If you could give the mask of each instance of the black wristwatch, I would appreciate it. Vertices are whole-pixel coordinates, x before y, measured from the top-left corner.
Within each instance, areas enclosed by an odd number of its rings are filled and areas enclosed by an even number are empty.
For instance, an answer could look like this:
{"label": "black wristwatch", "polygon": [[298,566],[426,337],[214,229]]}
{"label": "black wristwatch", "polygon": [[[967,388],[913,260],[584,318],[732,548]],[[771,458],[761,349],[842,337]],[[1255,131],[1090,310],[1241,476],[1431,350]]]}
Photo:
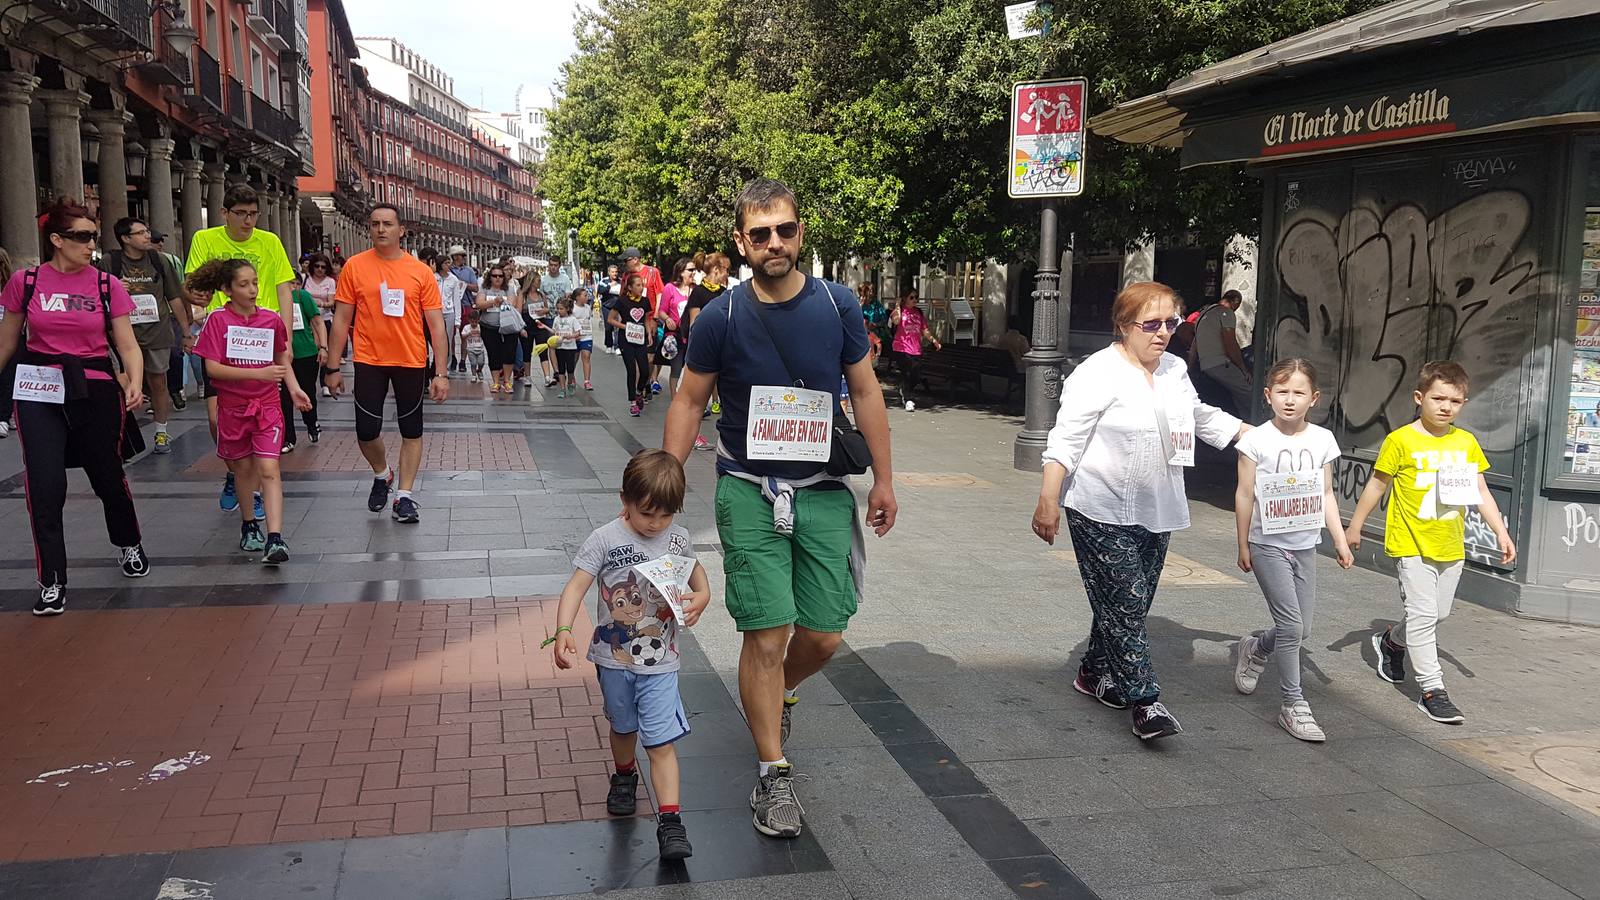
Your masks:
{"label": "black wristwatch", "polygon": [[342,370],[338,367],[329,367],[324,366],[320,368],[324,376],[338,374]]}

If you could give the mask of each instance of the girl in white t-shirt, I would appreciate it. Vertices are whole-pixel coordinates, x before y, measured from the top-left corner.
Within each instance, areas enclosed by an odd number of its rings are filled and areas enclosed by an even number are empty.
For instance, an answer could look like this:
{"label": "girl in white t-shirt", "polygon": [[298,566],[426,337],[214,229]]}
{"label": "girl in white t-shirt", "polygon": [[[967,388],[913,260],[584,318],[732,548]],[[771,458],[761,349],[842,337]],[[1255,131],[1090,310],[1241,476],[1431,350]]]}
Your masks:
{"label": "girl in white t-shirt", "polygon": [[1293,358],[1277,362],[1266,374],[1265,398],[1275,414],[1270,422],[1247,433],[1238,441],[1238,478],[1235,502],[1240,570],[1254,573],[1273,619],[1273,627],[1239,642],[1234,681],[1240,693],[1252,694],[1269,655],[1277,657],[1282,693],[1279,724],[1294,737],[1308,741],[1324,741],[1325,734],[1315,721],[1301,687],[1300,646],[1309,635],[1316,592],[1316,552],[1323,526],[1329,530],[1340,565],[1348,569],[1353,563],[1332,486],[1331,463],[1341,455],[1332,432],[1305,420],[1320,398],[1314,368],[1305,359]]}
{"label": "girl in white t-shirt", "polygon": [[552,329],[560,341],[555,353],[556,361],[556,375],[559,386],[557,397],[576,396],[577,390],[575,371],[578,353],[578,343],[582,333],[580,320],[574,315],[573,300],[570,296],[559,299],[556,304],[557,314],[552,324]]}

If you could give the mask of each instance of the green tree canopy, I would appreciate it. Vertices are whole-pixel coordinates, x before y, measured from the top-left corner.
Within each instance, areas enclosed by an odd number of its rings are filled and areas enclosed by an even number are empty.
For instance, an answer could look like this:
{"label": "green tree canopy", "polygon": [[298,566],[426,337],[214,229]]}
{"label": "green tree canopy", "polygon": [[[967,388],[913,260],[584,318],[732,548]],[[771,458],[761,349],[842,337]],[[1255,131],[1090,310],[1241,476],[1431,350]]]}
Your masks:
{"label": "green tree canopy", "polygon": [[[726,244],[733,201],[742,184],[761,174],[780,178],[797,190],[811,246],[830,258],[880,252],[935,259],[1008,254],[1030,247],[1037,225],[1037,205],[1007,198],[1004,177],[1011,84],[1043,75],[1084,75],[1090,82],[1090,114],[1158,89],[1193,70],[1379,4],[1382,0],[1103,0],[1094,4],[1061,4],[1047,38],[1007,39],[1001,0],[604,0],[578,22],[578,52],[564,67],[563,96],[551,117],[548,155],[539,174],[557,226],[576,226],[583,244],[615,251],[626,245],[674,250]],[[1121,245],[1151,234],[1164,239],[1189,235],[1215,245],[1236,232],[1255,233],[1260,215],[1260,186],[1238,166],[1179,171],[1177,152],[1090,138],[1086,194],[1063,205],[1064,225],[1090,244]]]}

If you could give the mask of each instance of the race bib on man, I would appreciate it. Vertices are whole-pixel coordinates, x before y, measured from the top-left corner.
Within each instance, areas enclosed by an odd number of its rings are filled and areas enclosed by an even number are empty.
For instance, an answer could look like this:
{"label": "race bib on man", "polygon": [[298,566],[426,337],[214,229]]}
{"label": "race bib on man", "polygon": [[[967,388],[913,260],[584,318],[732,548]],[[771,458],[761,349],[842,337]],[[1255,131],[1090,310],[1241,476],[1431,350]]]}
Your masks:
{"label": "race bib on man", "polygon": [[1470,465],[1444,465],[1437,473],[1437,483],[1440,503],[1451,506],[1478,506],[1481,498],[1478,489],[1478,473],[1476,467]]}
{"label": "race bib on man", "polygon": [[132,294],[131,298],[135,307],[129,318],[130,324],[139,325],[156,324],[160,319],[158,300],[154,295],[146,294]]}
{"label": "race bib on man", "polygon": [[274,357],[274,331],[269,328],[257,328],[234,325],[227,328],[226,355],[229,360],[264,363],[271,363]]}
{"label": "race bib on man", "polygon": [[298,331],[305,330],[306,326],[304,315],[299,305],[297,304],[292,307],[292,312],[293,330]]}
{"label": "race bib on man", "polygon": [[380,295],[383,315],[391,317],[403,317],[405,313],[405,291],[401,289],[390,289],[385,282],[380,284]]}
{"label": "race bib on man", "polygon": [[626,323],[624,329],[625,340],[629,343],[639,345],[643,345],[646,341],[646,330],[643,324],[639,323]]}
{"label": "race bib on man", "polygon": [[1195,465],[1195,422],[1192,409],[1186,406],[1179,408],[1170,408],[1166,410],[1168,433],[1167,462],[1171,465],[1191,467]]}
{"label": "race bib on man", "polygon": [[827,462],[831,454],[832,424],[832,397],[829,393],[795,387],[758,387],[751,388],[746,439],[746,458],[753,460],[771,460],[805,462]]}
{"label": "race bib on man", "polygon": [[56,404],[63,404],[65,400],[65,384],[62,369],[44,366],[23,365],[19,364],[16,368],[16,373],[13,388],[13,399]]}
{"label": "race bib on man", "polygon": [[1322,470],[1314,469],[1309,471],[1283,473],[1270,475],[1257,472],[1256,490],[1262,533],[1272,535],[1320,529],[1324,522],[1324,487]]}

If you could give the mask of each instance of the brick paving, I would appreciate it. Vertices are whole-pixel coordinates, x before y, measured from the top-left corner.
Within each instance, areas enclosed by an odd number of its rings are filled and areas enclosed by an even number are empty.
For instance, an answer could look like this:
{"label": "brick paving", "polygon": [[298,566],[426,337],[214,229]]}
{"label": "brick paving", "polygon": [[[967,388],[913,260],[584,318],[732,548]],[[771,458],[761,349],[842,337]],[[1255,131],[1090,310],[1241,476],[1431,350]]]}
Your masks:
{"label": "brick paving", "polygon": [[[609,754],[598,688],[590,665],[559,673],[538,645],[554,626],[556,600],[503,598],[451,601],[74,612],[66,617],[0,630],[0,810],[0,862],[424,832],[604,818]],[[195,754],[210,758],[164,779],[152,773],[157,764]]]}
{"label": "brick paving", "polygon": [[[423,455],[421,471],[531,472],[539,470],[525,435],[508,433],[471,433],[425,432],[423,436]],[[280,465],[283,472],[368,472],[371,468],[361,455],[353,432],[342,431],[324,431],[318,444],[312,444],[302,435],[295,451],[280,458]],[[220,475],[226,470],[223,462],[210,453],[186,469],[186,475]],[[381,435],[390,452],[391,464],[395,464],[400,440],[399,432],[388,432]]]}

